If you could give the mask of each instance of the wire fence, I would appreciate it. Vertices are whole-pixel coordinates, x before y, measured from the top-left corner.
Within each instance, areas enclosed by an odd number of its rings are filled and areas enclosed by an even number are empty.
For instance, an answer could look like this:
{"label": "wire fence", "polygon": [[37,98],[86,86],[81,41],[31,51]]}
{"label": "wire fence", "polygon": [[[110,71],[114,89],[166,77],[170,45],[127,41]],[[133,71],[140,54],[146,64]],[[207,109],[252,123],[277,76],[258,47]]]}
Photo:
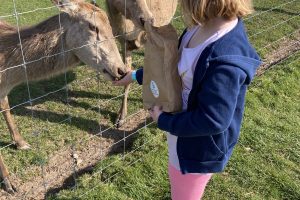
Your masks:
{"label": "wire fence", "polygon": [[[35,163],[39,170],[27,163],[26,169],[21,172],[17,170],[10,175],[15,179],[20,180],[23,173],[34,168],[34,172],[39,174],[41,178],[30,188],[23,187],[15,197],[0,193],[1,198],[35,199],[46,193],[51,188],[61,184],[57,179],[62,180],[69,176],[73,176],[75,189],[78,172],[83,168],[103,160],[114,146],[122,149],[118,151],[123,155],[120,159],[124,159],[140,149],[156,140],[155,136],[137,148],[132,149],[127,145],[127,141],[136,136],[142,131],[155,124],[147,119],[147,115],[142,109],[141,104],[135,103],[129,98],[129,104],[133,103],[138,106],[131,109],[124,121],[128,122],[132,120],[131,127],[118,130],[117,123],[112,123],[110,118],[116,111],[116,105],[124,97],[125,93],[115,89],[107,83],[99,76],[99,72],[95,72],[84,67],[74,73],[80,77],[69,81],[68,68],[68,55],[88,47],[96,48],[108,42],[113,42],[124,38],[126,34],[132,34],[140,30],[131,31],[124,34],[116,34],[112,37],[104,39],[97,39],[97,41],[70,48],[66,48],[65,38],[61,37],[59,52],[28,60],[25,52],[29,50],[24,48],[24,44],[20,19],[24,20],[26,15],[35,15],[39,18],[38,13],[51,10],[56,11],[59,7],[72,6],[68,3],[55,6],[36,7],[32,6],[30,10],[24,10],[17,6],[17,0],[4,0],[3,4],[10,2],[12,10],[0,15],[0,20],[10,20],[14,19],[16,27],[15,33],[18,37],[18,43],[14,50],[20,48],[21,63],[12,66],[10,62],[0,68],[0,90],[4,91],[10,83],[5,76],[18,70],[24,70],[25,81],[21,91],[15,91],[13,96],[20,100],[13,100],[14,104],[9,108],[1,109],[0,113],[15,112],[18,116],[17,122],[23,132],[32,142],[32,152],[45,152],[44,148],[47,142],[57,135],[51,135],[61,129],[66,138],[60,137],[56,142],[56,148],[48,150],[47,156],[39,157]],[[297,7],[299,0],[278,1],[255,13],[244,20],[247,25],[255,27],[248,31],[250,41],[263,41],[255,46],[261,54],[264,59],[264,71],[279,64],[298,54],[300,48],[299,11]],[[56,57],[63,60],[63,75],[60,79],[61,84],[56,85],[45,92],[39,92],[36,86],[30,83],[29,65]],[[77,154],[92,141],[96,141],[97,156],[93,157],[94,163],[78,164],[78,160],[83,159]],[[7,167],[14,168],[9,162],[13,160],[13,154],[20,155],[15,150],[11,150],[15,143],[6,138],[7,143],[1,143],[0,152],[4,158],[8,160]],[[61,157],[55,161],[56,166],[63,166],[67,165],[70,169],[62,169],[69,172],[49,178],[51,157]],[[94,87],[93,94],[82,95],[84,99],[93,98],[89,103],[78,103],[76,108],[77,95],[85,90],[90,91],[90,87]],[[132,65],[142,65],[143,61],[142,50],[134,53]],[[141,86],[134,85],[130,91],[130,98],[135,97],[140,101]],[[58,13],[59,35],[64,35],[65,29],[61,12]],[[176,14],[171,20],[174,25],[183,23],[181,15]],[[89,179],[102,173],[105,169],[113,166],[117,160],[95,172]],[[3,119],[0,124],[0,131],[5,133],[9,132]],[[270,32],[282,27],[282,34],[270,37]],[[80,131],[73,129],[74,124],[79,129],[84,126],[93,126],[92,130],[85,128]],[[273,13],[289,13],[284,17],[274,18]],[[94,9],[85,15],[93,14],[94,18],[94,24],[97,24],[95,15],[97,11]],[[141,158],[123,167],[129,167],[144,159]],[[272,23],[265,24],[264,19],[273,18]],[[51,120],[48,115],[58,116],[59,119]],[[51,97],[55,105],[46,103]],[[53,114],[60,105],[59,115]],[[78,120],[83,118],[91,118],[94,120]],[[82,135],[81,131],[86,135],[81,138],[75,138]],[[0,97],[8,95],[0,92]],[[118,172],[112,176],[122,176]],[[23,125],[23,120],[30,124]],[[81,122],[88,123],[83,125],[77,124]],[[298,58],[289,64],[296,62],[300,59]],[[58,140],[69,140],[63,143]],[[50,80],[44,84],[52,84]],[[130,0],[125,0],[125,6]],[[18,98],[19,92],[23,98]],[[41,118],[41,113],[47,115]],[[66,158],[66,152],[71,154]],[[176,5],[173,0],[172,8]],[[88,193],[98,186],[94,186]],[[128,10],[124,8],[125,15]],[[97,56],[102,53],[97,51]],[[17,186],[22,188],[22,183]],[[104,182],[112,178],[108,177]],[[81,133],[72,134],[77,131]],[[48,87],[45,85],[41,88]]]}

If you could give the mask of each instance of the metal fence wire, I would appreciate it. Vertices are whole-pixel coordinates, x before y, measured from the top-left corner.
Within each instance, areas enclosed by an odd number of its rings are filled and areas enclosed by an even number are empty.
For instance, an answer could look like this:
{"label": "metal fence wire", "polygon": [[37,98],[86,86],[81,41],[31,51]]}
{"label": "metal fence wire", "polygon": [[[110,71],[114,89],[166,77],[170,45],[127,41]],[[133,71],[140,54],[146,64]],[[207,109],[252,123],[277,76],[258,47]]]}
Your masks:
{"label": "metal fence wire", "polygon": [[[8,4],[12,6],[3,13],[0,9],[0,21],[8,21],[15,25],[18,36],[18,46],[21,50],[22,63],[4,69],[0,68],[0,79],[12,70],[23,69],[26,82],[14,90],[9,97],[12,104],[10,108],[0,110],[2,114],[7,111],[11,111],[15,117],[19,128],[31,145],[31,150],[24,153],[14,149],[15,142],[11,142],[5,120],[1,117],[0,126],[1,138],[0,151],[10,172],[10,177],[18,182],[15,186],[20,189],[13,195],[9,195],[3,191],[0,192],[0,199],[39,199],[52,188],[61,186],[67,177],[73,177],[72,185],[75,190],[77,186],[76,181],[82,170],[92,166],[106,158],[114,148],[121,156],[118,162],[157,140],[157,135],[142,144],[137,149],[132,149],[128,143],[131,139],[154,124],[148,117],[141,104],[141,86],[135,85],[130,90],[128,105],[135,104],[134,108],[130,107],[128,115],[125,120],[131,125],[117,130],[117,124],[112,122],[121,100],[125,94],[119,89],[114,88],[110,83],[104,81],[99,73],[82,66],[53,79],[36,83],[31,83],[28,78],[28,65],[46,59],[59,56],[63,61],[65,70],[69,66],[65,54],[90,46],[101,45],[108,40],[115,41],[124,36],[120,34],[105,40],[99,40],[95,43],[82,45],[76,48],[66,49],[62,40],[59,52],[32,60],[28,60],[25,55],[22,37],[21,25],[31,25],[33,20],[25,21],[34,18],[41,21],[49,11],[48,17],[58,12],[59,18],[58,23],[62,34],[63,26],[61,20],[61,13],[56,5],[41,7],[36,7],[35,1],[11,0],[1,0],[0,7]],[[258,51],[264,55],[264,69],[275,67],[299,52],[299,23],[294,25],[293,30],[287,29],[283,35],[275,36],[270,39],[266,39],[271,32],[278,28],[299,20],[299,10],[293,10],[293,5],[300,4],[299,0],[277,1],[270,7],[258,10],[250,16],[244,19],[245,23],[254,25],[258,29],[249,31],[249,40],[263,40],[259,46],[255,46]],[[273,24],[264,24],[264,18],[271,17],[273,12],[290,12],[289,17],[273,19]],[[143,65],[143,50],[134,52],[132,65],[137,67]],[[182,17],[177,11],[172,20],[172,24],[182,24]],[[95,172],[90,178],[101,174],[103,170],[114,166],[114,161]],[[126,168],[143,161],[143,156],[141,158],[123,166]],[[22,7],[20,3],[31,4],[30,10],[26,10],[27,6]],[[69,6],[68,2],[58,6]],[[123,176],[120,172],[112,176]],[[108,177],[104,182],[109,181],[112,177]],[[96,186],[90,189],[87,193],[93,190]],[[26,183],[32,187],[25,187]],[[125,6],[129,0],[125,0]],[[269,52],[273,52],[271,58]]]}

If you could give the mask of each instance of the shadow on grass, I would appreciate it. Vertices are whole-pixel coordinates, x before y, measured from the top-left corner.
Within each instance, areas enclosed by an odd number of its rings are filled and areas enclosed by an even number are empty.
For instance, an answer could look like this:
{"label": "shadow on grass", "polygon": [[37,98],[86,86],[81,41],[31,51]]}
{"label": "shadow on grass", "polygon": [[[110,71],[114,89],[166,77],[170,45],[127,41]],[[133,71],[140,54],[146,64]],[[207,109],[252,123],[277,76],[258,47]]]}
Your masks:
{"label": "shadow on grass", "polygon": [[[48,95],[40,99],[39,101],[42,101],[51,98],[53,99],[58,96],[58,93],[65,93],[64,89],[62,89],[66,86],[66,82],[68,85],[76,79],[76,74],[72,71],[71,71],[66,74],[66,78],[65,80],[65,75],[60,75],[51,79],[37,82],[33,82],[29,83],[29,87],[31,98],[32,99],[38,98],[45,95],[49,93],[53,93],[50,95]],[[11,106],[18,105],[29,100],[28,89],[26,84],[23,84],[16,87],[10,92],[9,97],[10,104]]]}
{"label": "shadow on grass", "polygon": [[[31,117],[31,111],[33,111],[33,116],[34,118],[53,123],[64,124],[68,125],[73,126],[81,130],[93,135],[99,133],[99,127],[100,125],[98,121],[91,119],[89,119],[84,117],[76,116],[72,116],[71,114],[71,124],[68,119],[70,115],[66,114],[56,113],[49,111],[33,110],[23,107],[20,108],[14,111],[15,116],[16,115],[21,116]],[[107,115],[111,116],[111,120],[115,120],[117,118],[117,114],[113,112],[106,110],[101,110],[101,114]]]}
{"label": "shadow on grass", "polygon": [[[34,118],[53,123],[59,123],[77,127],[79,129],[86,132],[91,135],[98,137],[109,139],[113,144],[110,148],[108,153],[104,157],[109,156],[121,153],[123,154],[125,147],[127,151],[130,150],[134,141],[137,136],[136,134],[132,134],[145,125],[144,122],[141,123],[134,128],[134,130],[128,131],[120,130],[106,126],[101,125],[102,130],[108,130],[103,133],[99,136],[99,121],[78,116],[72,116],[71,122],[66,120],[69,116],[66,114],[60,113],[56,113],[49,111],[33,110]],[[61,190],[74,187],[76,184],[76,179],[82,175],[91,173],[97,163],[95,163],[84,168],[71,175],[64,180],[60,187],[53,188],[49,189],[45,195],[45,198],[52,196],[60,192]],[[21,107],[15,110],[13,114],[20,116],[31,116],[31,110],[25,107]],[[101,113],[112,117],[112,120],[116,118],[117,114],[107,110],[102,110]],[[124,133],[126,138],[125,143],[123,139]]]}
{"label": "shadow on grass", "polygon": [[[42,97],[39,99],[32,102],[33,106],[39,105],[49,101],[63,103],[67,104],[67,95],[65,89],[62,89],[66,86],[66,81],[68,85],[76,79],[76,75],[73,71],[66,73],[66,80],[64,74],[46,81],[41,81],[29,84],[32,99]],[[68,92],[69,102],[70,106],[76,108],[80,108],[93,111],[97,113],[99,112],[99,107],[82,101],[77,101],[76,98],[99,99],[106,101],[116,97],[115,95],[104,93],[98,93],[86,91],[74,90],[69,90]],[[21,116],[31,116],[31,111],[24,106],[30,106],[28,101],[28,97],[27,86],[23,84],[13,89],[9,95],[9,99],[11,107],[18,105],[17,108],[19,109],[13,109],[14,114]],[[34,117],[45,121],[49,121],[54,123],[58,123],[68,118],[68,114],[60,114],[49,111],[41,111],[33,110],[34,114]],[[76,127],[88,132],[99,124],[95,121],[89,120],[82,117],[74,117],[71,119],[77,123],[73,123]],[[110,122],[116,122],[117,114],[108,110],[100,110],[101,114],[105,115],[110,117]],[[127,100],[134,102],[141,100],[137,98],[131,97]],[[42,96],[51,92],[55,92],[51,94],[43,97]],[[122,99],[122,96],[117,98],[118,99]]]}
{"label": "shadow on grass", "polygon": [[[99,99],[107,101],[117,96],[110,94],[104,94],[91,92],[87,91],[69,90],[68,94],[69,98],[69,105],[74,108],[81,108],[85,110],[89,110],[99,114],[99,107],[89,103],[82,101],[77,101],[76,98]],[[29,102],[19,106],[17,106],[17,109],[13,109],[13,114],[20,116],[29,116],[29,117],[33,114],[34,118],[55,123],[59,123],[70,124],[66,120],[70,116],[67,114],[63,114],[57,113],[50,111],[45,111],[26,108],[26,106],[30,106]],[[46,94],[53,91],[56,91],[64,87],[66,83],[64,77],[66,75],[62,75],[47,81],[42,81],[35,83],[30,84],[31,93],[32,99]],[[99,131],[99,122],[94,120],[90,120],[87,116],[82,117],[78,116],[72,116],[72,125],[84,131],[94,134]],[[10,105],[12,106],[21,104],[28,101],[28,94],[26,85],[22,85],[17,87],[13,90],[9,96]],[[44,97],[32,102],[33,107],[46,102],[57,102],[67,104],[67,97],[64,90],[52,94]],[[101,115],[108,116],[110,121],[114,123],[117,117],[117,113],[107,110],[100,110]],[[76,74],[72,71],[67,73],[67,83],[70,83],[76,79]],[[132,102],[136,102],[141,100],[139,98],[131,97],[127,99]],[[121,100],[122,96],[117,98]]]}
{"label": "shadow on grass", "polygon": [[[122,154],[124,153],[124,149],[126,148],[126,152],[130,151],[135,140],[137,136],[136,134],[132,134],[144,126],[144,123],[140,123],[134,130],[130,131],[126,131],[125,134],[126,139],[124,143],[123,137],[124,139],[124,131],[116,129],[112,129],[102,134],[103,137],[113,139],[115,143],[111,147],[109,151],[105,156],[106,157],[107,157],[118,154]],[[76,186],[76,180],[80,177],[86,174],[92,174],[94,171],[95,173],[94,168],[97,164],[98,163],[95,163],[73,173],[68,177],[63,182],[60,187],[57,187],[51,188],[47,191],[45,195],[45,199],[46,199],[50,197],[55,197],[55,195],[59,193],[61,190],[75,188]],[[104,127],[106,129],[110,127]]]}
{"label": "shadow on grass", "polygon": [[[20,105],[13,109],[13,114],[18,116],[31,117],[33,112],[33,117],[40,120],[54,123],[58,123],[73,126],[92,135],[96,135],[99,137],[108,139],[112,141],[114,145],[110,149],[107,156],[123,152],[125,144],[125,148],[130,148],[135,138],[135,134],[132,136],[128,136],[131,134],[143,126],[145,125],[142,123],[133,130],[128,132],[123,130],[111,129],[100,135],[99,135],[99,121],[96,119],[89,119],[89,116],[85,116],[81,117],[80,115],[74,116],[71,115],[72,118],[71,123],[68,119],[70,115],[63,113],[57,113],[47,110],[30,109],[29,103],[21,104],[28,101],[27,85],[24,84],[17,87],[10,93],[9,98],[11,106]],[[33,102],[33,107],[42,104],[48,101],[66,103],[66,94],[63,88],[65,87],[66,83],[69,84],[76,79],[76,75],[73,71],[66,73],[66,80],[65,75],[61,75],[55,78],[45,81],[30,83],[31,99],[43,97]],[[70,90],[68,92],[70,106],[92,111],[99,112],[99,108],[98,107],[88,103],[76,100],[76,98],[82,98],[108,100],[116,97],[108,92],[103,94],[86,91]],[[94,166],[93,165],[85,168],[66,178],[62,187],[52,189],[47,192],[46,196],[56,193],[63,189],[71,187],[75,184],[75,177],[91,172]],[[104,116],[109,116],[111,121],[114,122],[117,117],[117,113],[104,109],[100,111]],[[140,101],[140,99],[134,97],[128,99],[131,101]],[[124,134],[128,137],[125,143],[122,141]],[[101,125],[102,130],[105,130],[109,128]],[[0,146],[6,145],[3,141]],[[48,93],[52,94],[41,97]],[[58,91],[54,93],[50,92]]]}
{"label": "shadow on grass", "polygon": [[[68,85],[76,79],[76,74],[72,71],[67,73],[67,78],[65,82],[65,75],[61,75],[50,80],[31,83],[29,85],[31,95],[31,99],[39,99],[34,101],[33,100],[33,105],[41,104],[47,101],[60,102],[67,103],[67,94],[69,98],[74,98],[71,100],[71,106],[76,107],[80,107],[84,109],[90,109],[88,110],[98,111],[98,108],[92,106],[87,103],[83,102],[79,102],[73,99],[79,98],[87,98],[94,99],[109,100],[115,98],[116,96],[112,94],[106,93],[99,93],[81,90],[68,90],[68,95],[65,89],[66,81]],[[11,107],[15,105],[18,105],[29,101],[29,97],[26,84],[24,84],[19,86],[12,90],[12,91],[9,95],[9,99]],[[138,98],[129,97],[128,100],[134,102],[141,100]],[[117,98],[122,99],[122,96]]]}
{"label": "shadow on grass", "polygon": [[2,148],[9,145],[11,146],[7,147],[10,148],[16,149],[17,148],[13,145],[10,145],[12,143],[1,141],[0,142],[0,148]]}

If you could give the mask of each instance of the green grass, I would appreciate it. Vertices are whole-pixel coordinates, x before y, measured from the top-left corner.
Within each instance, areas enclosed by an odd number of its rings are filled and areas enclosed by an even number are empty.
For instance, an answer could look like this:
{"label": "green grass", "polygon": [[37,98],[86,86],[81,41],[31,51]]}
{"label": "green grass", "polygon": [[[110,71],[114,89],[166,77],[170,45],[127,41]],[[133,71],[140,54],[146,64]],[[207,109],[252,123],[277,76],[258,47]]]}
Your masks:
{"label": "green grass", "polygon": [[[262,77],[255,80],[247,96],[247,103],[243,127],[240,140],[232,158],[224,173],[215,175],[209,184],[204,199],[300,199],[300,171],[299,167],[300,153],[300,144],[297,136],[300,130],[300,104],[298,100],[300,96],[300,87],[298,83],[300,76],[300,68],[299,53],[279,65],[276,69],[269,71]],[[57,196],[51,198],[56,199],[138,199],[170,199],[170,195],[167,171],[167,152],[164,133],[151,126],[139,134],[132,148],[134,149],[149,141],[150,143],[124,159],[119,155],[112,156],[98,164],[92,175],[85,175],[79,178],[76,190],[64,190]],[[143,158],[140,162],[134,163],[137,159]],[[111,162],[115,164],[110,166]]]}
{"label": "green grass", "polygon": [[[247,97],[245,116],[240,141],[229,164],[224,173],[214,176],[203,199],[300,199],[300,179],[299,175],[300,143],[297,136],[300,131],[300,88],[299,84],[300,76],[299,52],[260,77],[256,79],[250,88]],[[31,98],[37,98],[50,92],[61,90],[33,102],[33,107],[27,104],[16,107],[12,111],[22,134],[33,147],[31,151],[18,151],[12,147],[2,149],[1,152],[11,172],[17,175],[21,180],[26,181],[33,177],[35,173],[28,173],[28,168],[47,164],[52,156],[74,143],[79,148],[78,142],[98,132],[114,124],[121,98],[114,99],[108,102],[106,101],[121,94],[123,89],[113,87],[102,79],[98,82],[95,72],[85,66],[81,66],[67,74],[66,81],[64,75],[50,80],[30,84]],[[66,189],[51,197],[51,199],[96,199],[119,200],[132,199],[136,200],[153,199],[170,199],[170,195],[167,171],[167,151],[164,133],[160,131],[153,125],[135,134],[133,144],[127,146],[126,150],[128,154],[124,159],[123,154],[114,154],[99,162],[91,174],[86,174],[79,177],[76,189]],[[250,39],[254,46],[264,59],[268,53],[282,49],[279,43],[273,42],[299,29],[300,19],[299,14],[300,4],[296,1],[268,12],[259,14],[288,1],[271,0],[261,1],[255,0],[255,7],[257,11],[252,18],[245,20]],[[27,25],[36,23],[56,13],[56,8],[19,15],[20,24]],[[26,12],[34,9],[52,6],[50,1],[17,0],[17,12]],[[9,96],[12,107],[28,101],[27,85],[23,85],[14,89]],[[141,89],[136,89],[129,95],[129,114],[133,114],[142,108],[141,97]],[[1,148],[11,142],[5,122],[0,115]],[[13,14],[14,8],[11,0],[4,0],[0,5],[0,16]],[[179,33],[185,28],[180,18],[173,22]],[[3,18],[14,25],[17,20],[12,16]],[[134,55],[134,60],[140,60],[143,55],[140,51]],[[68,92],[63,88],[67,80],[69,88]],[[67,94],[70,99],[70,105],[66,104]],[[98,1],[102,7],[104,1]],[[65,120],[72,116],[72,121]],[[275,25],[284,21],[279,27]],[[269,44],[273,44],[266,48],[262,48]],[[135,65],[142,65],[141,61]]]}

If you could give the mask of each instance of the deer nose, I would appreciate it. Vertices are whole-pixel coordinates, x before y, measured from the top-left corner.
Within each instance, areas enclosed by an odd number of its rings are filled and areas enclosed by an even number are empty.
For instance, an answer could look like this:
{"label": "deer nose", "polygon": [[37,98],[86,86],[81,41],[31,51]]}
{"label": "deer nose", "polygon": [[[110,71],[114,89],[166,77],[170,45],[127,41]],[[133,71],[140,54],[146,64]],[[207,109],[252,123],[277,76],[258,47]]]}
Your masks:
{"label": "deer nose", "polygon": [[118,74],[123,78],[126,74],[126,72],[124,72],[120,67],[118,70]]}
{"label": "deer nose", "polygon": [[141,17],[140,20],[142,26],[146,25],[145,24],[145,18],[143,17]]}

